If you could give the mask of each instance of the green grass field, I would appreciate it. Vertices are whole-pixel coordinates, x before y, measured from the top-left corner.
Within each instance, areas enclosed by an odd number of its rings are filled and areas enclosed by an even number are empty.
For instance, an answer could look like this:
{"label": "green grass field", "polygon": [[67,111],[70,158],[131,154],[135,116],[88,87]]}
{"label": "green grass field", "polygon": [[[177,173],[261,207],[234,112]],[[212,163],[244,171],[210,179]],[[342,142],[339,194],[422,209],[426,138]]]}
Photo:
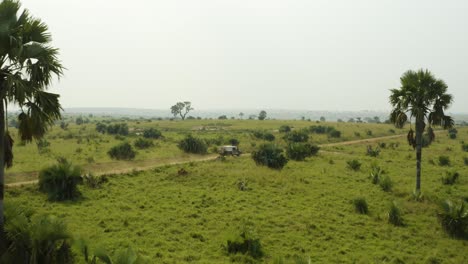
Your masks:
{"label": "green grass field", "polygon": [[[457,139],[449,139],[445,132],[438,133],[436,140],[430,147],[423,149],[422,186],[424,201],[414,201],[412,194],[415,183],[415,153],[403,138],[389,139],[378,157],[365,156],[367,143],[350,145],[323,147],[318,156],[299,162],[290,161],[284,169],[279,171],[257,166],[248,155],[237,158],[160,167],[142,172],[110,176],[109,181],[100,190],[80,186],[84,198],[73,202],[49,202],[46,195],[37,191],[37,185],[7,189],[5,200],[9,203],[25,205],[39,213],[50,213],[63,218],[76,236],[82,236],[112,251],[131,245],[155,263],[227,263],[242,259],[228,255],[223,248],[228,237],[246,223],[254,226],[265,252],[264,263],[273,263],[283,257],[288,264],[296,256],[310,259],[312,263],[468,263],[468,241],[451,238],[442,229],[437,217],[438,203],[445,199],[468,201],[468,169],[463,160],[468,154],[462,151],[461,141],[468,141],[468,128],[459,128]],[[246,130],[255,129],[276,130],[281,124],[289,124],[297,128],[315,125],[315,122],[297,121],[223,121],[198,120],[185,122],[155,121],[148,123],[130,123],[130,128],[150,126],[161,128],[166,138],[149,151],[138,154],[137,160],[181,156],[182,152],[175,147],[176,142],[193,128],[216,123],[222,130],[205,131],[199,130],[191,132],[201,137],[235,137],[241,140],[241,147],[249,151],[262,142],[253,138]],[[16,147],[14,173],[36,170],[53,162],[55,155],[64,155],[77,164],[85,164],[85,157],[93,155],[96,162],[111,162],[106,153],[107,149],[118,141],[112,136],[96,135],[105,141],[97,147],[92,144],[78,144],[76,138],[65,140],[58,135],[70,132],[80,135],[93,135],[94,125],[88,124],[81,133],[79,126],[72,126],[67,132],[55,127],[48,136],[51,143],[51,153],[39,156],[36,145]],[[368,124],[327,123],[342,131],[341,141],[394,134],[390,125]],[[385,192],[377,185],[372,184],[369,175],[373,163],[382,167],[395,184],[390,192]],[[388,209],[393,200],[402,208],[405,226],[396,227],[388,223]],[[359,197],[365,198],[369,206],[369,215],[357,214],[351,200]],[[455,185],[443,185],[441,179],[446,170],[457,170],[461,176]],[[361,170],[354,171],[347,168],[346,161],[357,158],[362,164]],[[450,156],[451,166],[443,167],[436,164],[440,155]],[[326,136],[312,135],[311,143],[328,143]],[[239,181],[247,185],[247,190],[239,190]],[[176,173],[182,167],[187,171],[187,176]],[[77,147],[85,149],[80,154],[73,153]],[[366,134],[366,130],[372,130],[372,136]],[[282,144],[282,140],[277,135],[277,143]],[[368,143],[376,148],[378,142]]]}

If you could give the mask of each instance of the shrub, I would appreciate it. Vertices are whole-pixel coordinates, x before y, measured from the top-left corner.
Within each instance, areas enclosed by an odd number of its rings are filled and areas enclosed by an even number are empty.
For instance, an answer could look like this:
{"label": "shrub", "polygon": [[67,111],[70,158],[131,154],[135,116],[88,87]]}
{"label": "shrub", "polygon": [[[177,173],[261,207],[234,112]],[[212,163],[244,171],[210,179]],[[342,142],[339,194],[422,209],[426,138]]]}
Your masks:
{"label": "shrub", "polygon": [[448,134],[450,139],[455,139],[457,138],[457,134],[458,132],[456,128],[452,128],[448,130]]}
{"label": "shrub", "polygon": [[182,150],[187,153],[202,154],[208,153],[207,152],[207,145],[204,140],[191,136],[193,135],[189,135],[179,142],[178,147]]}
{"label": "shrub", "polygon": [[155,145],[154,144],[152,141],[152,140],[145,138],[139,138],[135,140],[134,144],[136,148],[143,149],[149,148]]}
{"label": "shrub", "polygon": [[367,146],[367,150],[366,155],[372,157],[376,157],[378,156],[380,152],[380,148],[378,147],[377,146],[374,150],[371,145]]}
{"label": "shrub", "polygon": [[113,159],[122,160],[131,160],[135,158],[136,154],[131,145],[127,142],[123,142],[123,143],[117,145],[113,147],[108,151],[108,155]]}
{"label": "shrub", "polygon": [[450,158],[447,156],[439,156],[439,165],[442,166],[450,166]]}
{"label": "shrub", "polygon": [[306,131],[302,130],[295,130],[288,133],[283,137],[284,139],[285,140],[291,142],[307,142],[309,138],[309,137]]}
{"label": "shrub", "polygon": [[385,171],[378,166],[374,165],[373,165],[370,173],[370,177],[373,184],[379,184],[382,178],[383,174],[385,174]]}
{"label": "shrub", "polygon": [[83,180],[83,182],[87,187],[95,189],[100,188],[104,183],[108,182],[108,178],[105,176],[96,176],[90,173],[89,173],[82,176]]}
{"label": "shrub", "polygon": [[462,146],[462,150],[466,152],[468,152],[468,143],[463,143]]}
{"label": "shrub", "polygon": [[277,169],[282,169],[286,165],[288,161],[283,154],[283,150],[277,146],[273,144],[261,144],[258,150],[252,152],[252,157],[256,164],[266,166],[270,168]]}
{"label": "shrub", "polygon": [[127,124],[125,123],[119,123],[121,124],[117,124],[109,125],[107,126],[106,131],[108,134],[115,135],[120,135],[125,136],[129,134],[129,129]]}
{"label": "shrub", "polygon": [[96,131],[97,131],[103,134],[107,132],[107,125],[99,122],[96,125]]}
{"label": "shrub", "polygon": [[357,171],[359,170],[362,164],[358,160],[355,159],[347,161],[347,167],[352,170]]}
{"label": "shrub", "polygon": [[39,190],[43,192],[48,194],[49,199],[61,201],[62,200],[68,200],[76,198],[80,196],[77,186],[82,181],[81,174],[81,168],[73,165],[64,158],[59,158],[57,164],[44,169],[40,171],[39,176]]}
{"label": "shrub", "polygon": [[268,141],[273,141],[275,140],[275,136],[271,133],[266,131],[254,131],[253,134],[256,138]]}
{"label": "shrub", "polygon": [[468,157],[464,157],[464,163],[467,167],[468,165]]}
{"label": "shrub", "polygon": [[333,130],[328,133],[328,134],[330,138],[340,138],[341,136],[341,131],[335,130]]}
{"label": "shrub", "polygon": [[393,202],[390,207],[388,213],[388,222],[396,226],[402,226],[404,225],[404,221],[403,219],[401,210],[396,203],[397,202]]}
{"label": "shrub", "polygon": [[455,171],[446,171],[445,176],[442,177],[442,183],[446,185],[452,185],[456,182],[459,177],[459,173]]}
{"label": "shrub", "polygon": [[468,238],[468,209],[465,202],[461,201],[454,204],[451,200],[446,200],[441,204],[440,209],[438,216],[442,226],[446,232],[450,235],[454,237],[464,238]]}
{"label": "shrub", "polygon": [[335,128],[331,126],[322,126],[320,125],[316,126],[314,125],[309,127],[309,131],[312,133],[319,134],[325,134],[330,133],[330,132],[335,130]]}
{"label": "shrub", "polygon": [[280,125],[279,132],[282,133],[287,133],[291,131],[291,127],[287,125],[282,125],[281,127]]}
{"label": "shrub", "polygon": [[391,191],[393,186],[393,182],[389,176],[385,176],[381,178],[379,182],[379,185],[383,191],[387,192]]}
{"label": "shrub", "polygon": [[9,245],[5,252],[1,252],[0,261],[2,263],[73,263],[73,256],[71,248],[71,243],[72,237],[65,224],[62,219],[54,216],[42,214],[43,215],[33,215],[31,211],[17,206],[5,206],[5,227],[6,241]]}
{"label": "shrub", "polygon": [[229,140],[229,144],[234,146],[238,146],[240,143],[241,142],[237,139],[235,138],[233,138]]}
{"label": "shrub", "polygon": [[248,255],[256,259],[262,258],[264,254],[260,240],[254,232],[252,227],[244,225],[238,234],[233,234],[228,238],[226,243],[225,248],[228,254],[236,254],[240,253],[243,254]]}
{"label": "shrub", "polygon": [[286,154],[288,158],[298,161],[302,161],[306,159],[304,158],[310,157],[317,154],[320,148],[316,145],[314,145],[307,143],[299,143],[291,142],[293,143],[289,143],[286,149]]}
{"label": "shrub", "polygon": [[367,214],[368,212],[368,205],[365,199],[366,198],[357,198],[353,200],[353,203],[355,207],[355,209],[358,213],[363,214]]}
{"label": "shrub", "polygon": [[148,128],[150,129],[145,129],[143,132],[143,137],[146,138],[154,139],[158,139],[162,137],[162,132],[154,128]]}
{"label": "shrub", "polygon": [[372,136],[373,134],[372,130],[366,130],[366,134],[369,136]]}
{"label": "shrub", "polygon": [[50,147],[50,143],[47,139],[43,138],[40,138],[36,143],[39,153],[45,153],[51,150],[48,148]]}

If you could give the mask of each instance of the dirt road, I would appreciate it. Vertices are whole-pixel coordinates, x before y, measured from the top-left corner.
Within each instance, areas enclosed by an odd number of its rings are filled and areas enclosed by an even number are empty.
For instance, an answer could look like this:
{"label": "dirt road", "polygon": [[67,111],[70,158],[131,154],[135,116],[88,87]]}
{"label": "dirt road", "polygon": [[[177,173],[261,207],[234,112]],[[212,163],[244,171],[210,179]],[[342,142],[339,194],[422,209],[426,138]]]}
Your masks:
{"label": "dirt road", "polygon": [[[85,171],[90,171],[96,175],[111,174],[122,174],[134,171],[140,171],[168,165],[186,164],[192,162],[202,162],[216,159],[217,155],[198,156],[192,156],[179,158],[146,160],[140,161],[127,161],[104,163],[97,163],[85,167]],[[407,135],[405,134],[379,137],[357,140],[339,142],[335,143],[321,144],[320,147],[330,147],[366,143],[398,138],[404,137]],[[8,177],[17,177],[21,179],[30,179],[28,180],[21,180],[18,182],[7,183],[5,187],[15,187],[37,183],[38,172],[25,172],[23,173],[17,173],[9,174]],[[441,132],[443,131],[436,131],[436,133]]]}

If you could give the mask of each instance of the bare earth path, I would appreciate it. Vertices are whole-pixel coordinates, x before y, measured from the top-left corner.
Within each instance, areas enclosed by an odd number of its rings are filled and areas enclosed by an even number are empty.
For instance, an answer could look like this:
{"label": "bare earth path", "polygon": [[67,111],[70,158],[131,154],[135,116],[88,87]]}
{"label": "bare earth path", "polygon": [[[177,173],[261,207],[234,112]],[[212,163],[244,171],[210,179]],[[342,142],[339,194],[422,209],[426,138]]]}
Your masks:
{"label": "bare earth path", "polygon": [[[84,167],[85,171],[90,171],[96,175],[111,174],[122,174],[134,171],[140,171],[168,165],[186,164],[192,162],[202,162],[216,159],[217,155],[198,156],[192,156],[176,158],[135,161],[125,161],[102,163],[95,163]],[[37,183],[38,171],[28,172],[6,174],[9,179],[14,178],[18,179],[18,182],[14,182],[8,183],[7,181],[6,187],[15,187]],[[331,147],[374,142],[384,140],[399,138],[406,136],[406,133],[397,135],[378,137],[358,140],[346,141],[334,143],[323,144],[319,147]],[[441,132],[440,130],[435,132]]]}

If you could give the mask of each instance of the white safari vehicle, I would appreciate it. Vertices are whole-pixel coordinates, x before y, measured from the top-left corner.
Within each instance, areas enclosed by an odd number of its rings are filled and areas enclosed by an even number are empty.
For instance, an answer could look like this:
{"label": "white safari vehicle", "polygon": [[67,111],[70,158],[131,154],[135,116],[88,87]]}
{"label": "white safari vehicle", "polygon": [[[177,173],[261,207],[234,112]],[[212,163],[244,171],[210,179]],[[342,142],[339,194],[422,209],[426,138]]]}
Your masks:
{"label": "white safari vehicle", "polygon": [[221,146],[219,150],[219,154],[223,156],[230,155],[234,156],[239,156],[241,153],[237,146],[228,145],[226,146]]}

